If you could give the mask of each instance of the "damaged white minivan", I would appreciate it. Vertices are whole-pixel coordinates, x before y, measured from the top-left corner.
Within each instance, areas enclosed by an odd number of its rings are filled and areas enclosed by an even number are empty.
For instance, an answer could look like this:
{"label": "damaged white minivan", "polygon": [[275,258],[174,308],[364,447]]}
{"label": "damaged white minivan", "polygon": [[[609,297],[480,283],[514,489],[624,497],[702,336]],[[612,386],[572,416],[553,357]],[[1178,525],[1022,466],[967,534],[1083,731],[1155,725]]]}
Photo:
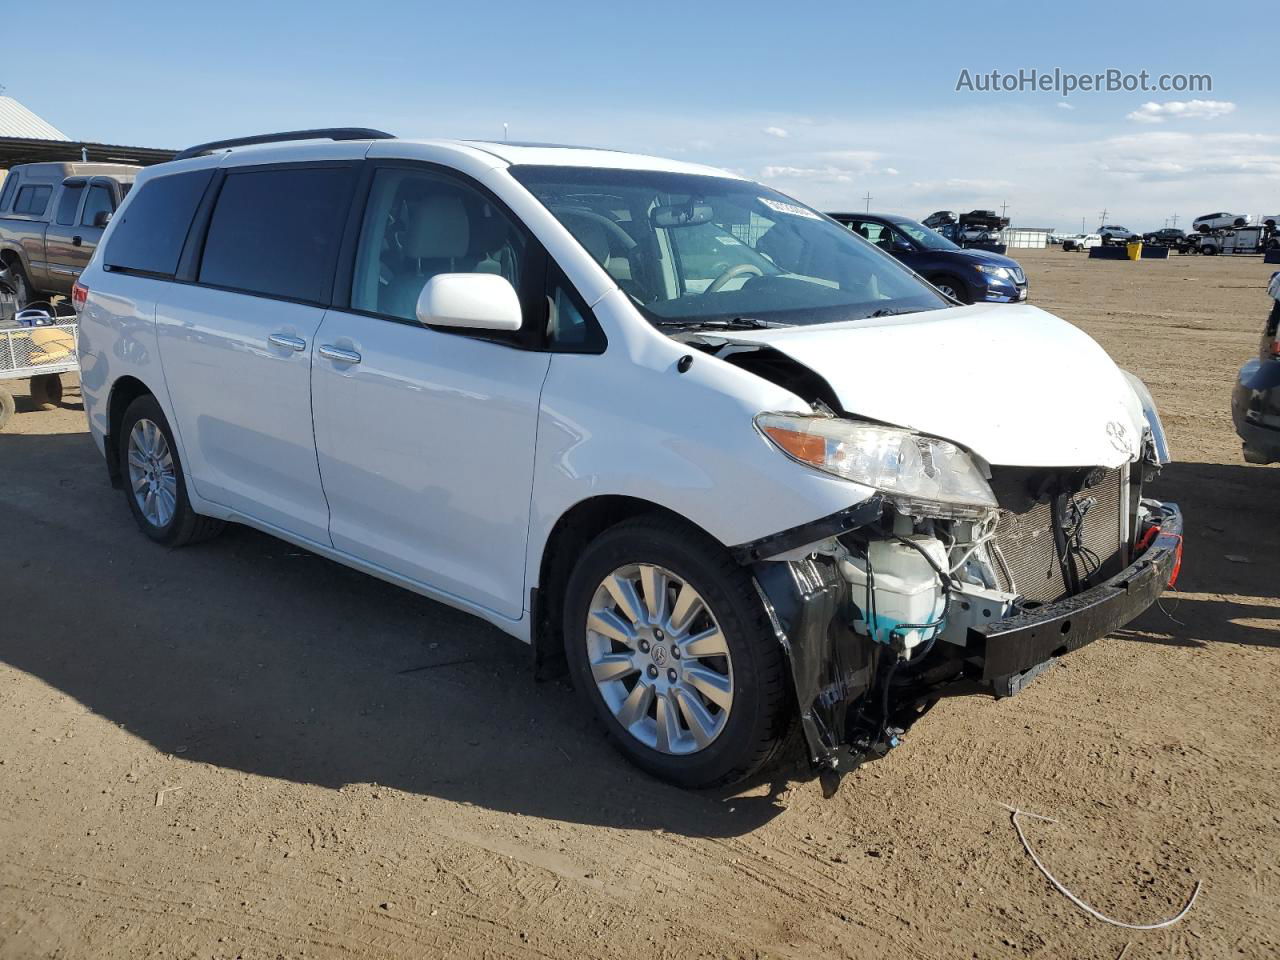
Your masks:
{"label": "damaged white minivan", "polygon": [[1148,391],[1079,329],[1032,306],[959,306],[873,245],[793,199],[724,171],[618,152],[504,143],[396,140],[374,130],[297,131],[202,145],[142,173],[77,286],[83,390],[91,432],[141,529],[160,545],[179,546],[240,522],[479,616],[531,644],[541,671],[566,663],[575,685],[625,754],[650,773],[687,787],[733,782],[775,760],[798,724],[812,770],[832,789],[840,773],[884,752],[939,698],[962,694],[1013,695],[1055,658],[1113,631],[1153,603],[1179,571],[1183,527],[1178,509],[1143,495],[1169,451]]}

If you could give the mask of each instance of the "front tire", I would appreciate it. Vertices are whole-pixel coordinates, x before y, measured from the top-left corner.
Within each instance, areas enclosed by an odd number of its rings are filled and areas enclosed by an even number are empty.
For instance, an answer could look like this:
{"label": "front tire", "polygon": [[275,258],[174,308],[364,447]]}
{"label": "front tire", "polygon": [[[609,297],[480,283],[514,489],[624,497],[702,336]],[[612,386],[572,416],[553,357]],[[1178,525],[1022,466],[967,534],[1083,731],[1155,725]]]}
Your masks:
{"label": "front tire", "polygon": [[930,280],[934,286],[947,296],[964,304],[971,304],[973,300],[965,286],[957,280],[947,275],[940,275]]}
{"label": "front tire", "polygon": [[183,470],[171,429],[160,406],[153,396],[145,395],[134,400],[126,410],[121,424],[118,453],[129,508],[140,528],[150,539],[165,546],[176,547],[206,539],[219,533],[224,525],[222,521],[196,514],[189,503]]}
{"label": "front tire", "polygon": [[775,758],[786,740],[794,718],[783,651],[770,627],[750,576],[721,546],[699,530],[672,518],[651,515],[628,520],[604,532],[586,548],[569,579],[564,610],[564,637],[568,661],[577,691],[591,706],[620,752],[651,775],[683,787],[703,788],[734,782],[754,773]]}

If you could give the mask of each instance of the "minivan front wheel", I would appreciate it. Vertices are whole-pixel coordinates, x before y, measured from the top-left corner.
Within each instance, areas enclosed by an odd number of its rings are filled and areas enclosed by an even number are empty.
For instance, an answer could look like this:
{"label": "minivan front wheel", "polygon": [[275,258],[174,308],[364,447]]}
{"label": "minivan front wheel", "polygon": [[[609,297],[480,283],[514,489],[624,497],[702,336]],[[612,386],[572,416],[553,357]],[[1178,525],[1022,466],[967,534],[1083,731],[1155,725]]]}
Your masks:
{"label": "minivan front wheel", "polygon": [[119,435],[119,457],[128,504],[141,530],[153,540],[167,546],[179,546],[213,536],[223,528],[223,522],[196,514],[189,503],[181,463],[167,419],[154,397],[146,395],[134,400],[125,412]]}
{"label": "minivan front wheel", "polygon": [[605,532],[587,547],[569,579],[564,615],[566,651],[577,689],[593,708],[622,752],[649,773],[682,786],[705,787],[741,779],[765,765],[778,751],[792,723],[785,662],[748,574],[717,544],[695,529],[665,518],[649,517],[626,521]]}

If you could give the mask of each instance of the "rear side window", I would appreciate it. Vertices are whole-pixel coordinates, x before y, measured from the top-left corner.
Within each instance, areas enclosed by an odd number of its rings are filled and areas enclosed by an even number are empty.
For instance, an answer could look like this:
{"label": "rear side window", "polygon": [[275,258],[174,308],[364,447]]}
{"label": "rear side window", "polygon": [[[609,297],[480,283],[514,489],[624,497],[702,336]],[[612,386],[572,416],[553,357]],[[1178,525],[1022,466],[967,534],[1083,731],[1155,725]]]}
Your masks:
{"label": "rear side window", "polygon": [[18,179],[16,175],[7,175],[3,181],[3,186],[0,190],[0,212],[6,210],[12,199],[12,195],[16,191]]}
{"label": "rear side window", "polygon": [[50,185],[29,185],[21,187],[18,192],[14,213],[36,216],[44,215],[52,190]]}
{"label": "rear side window", "polygon": [[220,192],[209,225],[198,280],[205,284],[306,302],[327,303],[331,292],[334,260],[345,222],[355,177],[355,168],[308,167],[304,168],[256,170],[228,173]]}
{"label": "rear side window", "polygon": [[147,181],[116,223],[104,257],[107,268],[129,270],[170,278],[175,272],[193,215],[213,174],[210,169],[161,177]]}
{"label": "rear side window", "polygon": [[60,225],[71,225],[75,223],[75,218],[81,196],[85,186],[84,182],[64,184],[62,193],[59,202],[56,215],[56,223]]}

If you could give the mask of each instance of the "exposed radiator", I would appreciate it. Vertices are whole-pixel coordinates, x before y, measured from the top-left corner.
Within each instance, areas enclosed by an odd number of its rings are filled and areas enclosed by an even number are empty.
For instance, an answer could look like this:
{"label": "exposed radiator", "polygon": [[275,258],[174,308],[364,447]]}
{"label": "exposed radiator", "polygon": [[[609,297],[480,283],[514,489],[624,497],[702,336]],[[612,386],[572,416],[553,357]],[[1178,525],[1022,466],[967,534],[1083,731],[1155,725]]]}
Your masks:
{"label": "exposed radiator", "polygon": [[[1025,600],[1046,603],[1062,599],[1071,592],[1071,582],[1064,572],[1054,534],[1054,512],[1051,503],[1041,503],[1020,514],[1005,512],[997,524],[995,542],[999,552],[995,567],[1001,589],[1020,594]],[[1083,588],[1095,584],[1119,571],[1124,563],[1123,546],[1127,537],[1126,498],[1127,467],[1105,472],[1098,481],[1071,498],[1077,519],[1084,510],[1079,526],[1078,548],[1070,551],[1070,560],[1076,580]],[[1073,510],[1069,505],[1066,512],[1070,520]]]}

